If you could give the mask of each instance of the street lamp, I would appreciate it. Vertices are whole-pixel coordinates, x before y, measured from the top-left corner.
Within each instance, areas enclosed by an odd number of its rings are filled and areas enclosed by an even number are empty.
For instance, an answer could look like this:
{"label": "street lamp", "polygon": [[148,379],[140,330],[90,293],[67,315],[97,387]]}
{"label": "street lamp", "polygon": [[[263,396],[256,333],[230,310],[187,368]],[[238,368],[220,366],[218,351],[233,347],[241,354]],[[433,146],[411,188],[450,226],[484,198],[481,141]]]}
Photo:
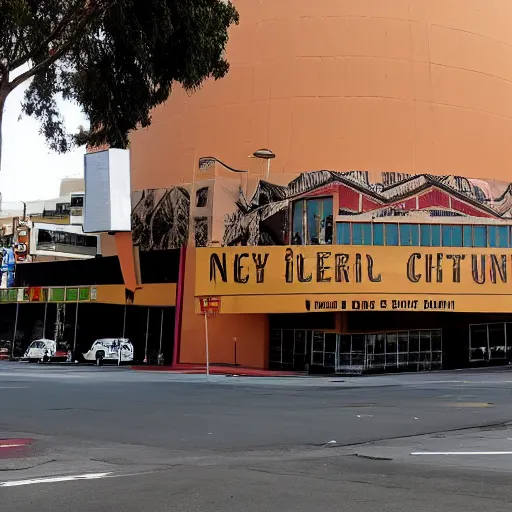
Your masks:
{"label": "street lamp", "polygon": [[260,149],[256,151],[249,157],[252,158],[256,158],[264,160],[267,160],[267,167],[265,176],[265,180],[268,180],[270,172],[270,161],[276,157],[275,153],[268,149]]}
{"label": "street lamp", "polygon": [[212,162],[216,162],[218,163],[230,171],[236,173],[248,173],[248,171],[246,170],[241,170],[233,168],[216,158],[216,157],[209,156],[207,157],[201,157],[199,160],[199,168],[202,170],[208,168],[208,167]]}

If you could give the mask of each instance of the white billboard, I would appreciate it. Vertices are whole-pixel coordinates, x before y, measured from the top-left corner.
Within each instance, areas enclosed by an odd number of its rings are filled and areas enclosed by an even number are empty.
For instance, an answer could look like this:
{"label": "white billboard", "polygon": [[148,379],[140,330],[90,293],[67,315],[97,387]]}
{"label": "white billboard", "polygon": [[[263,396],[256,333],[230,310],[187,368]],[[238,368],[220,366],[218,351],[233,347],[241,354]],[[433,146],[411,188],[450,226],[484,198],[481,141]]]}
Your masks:
{"label": "white billboard", "polygon": [[85,154],[85,193],[83,229],[85,233],[116,232],[124,232],[131,231],[131,198],[130,175],[130,150],[110,149],[109,150]]}

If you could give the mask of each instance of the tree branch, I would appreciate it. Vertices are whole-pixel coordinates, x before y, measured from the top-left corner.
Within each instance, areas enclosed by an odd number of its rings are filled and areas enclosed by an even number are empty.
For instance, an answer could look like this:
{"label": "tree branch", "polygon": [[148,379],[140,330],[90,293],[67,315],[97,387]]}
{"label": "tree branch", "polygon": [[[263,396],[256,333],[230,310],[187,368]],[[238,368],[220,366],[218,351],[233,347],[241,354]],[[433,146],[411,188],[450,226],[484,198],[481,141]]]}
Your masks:
{"label": "tree branch", "polygon": [[[78,12],[79,8],[78,2],[61,20],[55,27],[48,37],[41,43],[38,49],[28,53],[28,49],[25,44],[26,55],[14,61],[11,65],[12,69],[15,69],[35,58],[40,52],[44,52],[52,41],[60,36],[64,30],[72,20],[74,15]],[[23,39],[20,36],[20,44]]]}
{"label": "tree branch", "polygon": [[[11,91],[24,82],[51,65],[64,55],[69,50],[73,44],[80,36],[83,30],[93,18],[103,11],[99,8],[98,3],[94,2],[93,3],[87,2],[89,5],[81,20],[78,20],[73,34],[70,35],[67,41],[63,43],[61,47],[48,57],[24,73],[15,78],[9,85],[9,91]],[[103,9],[106,7],[107,3],[102,4]]]}

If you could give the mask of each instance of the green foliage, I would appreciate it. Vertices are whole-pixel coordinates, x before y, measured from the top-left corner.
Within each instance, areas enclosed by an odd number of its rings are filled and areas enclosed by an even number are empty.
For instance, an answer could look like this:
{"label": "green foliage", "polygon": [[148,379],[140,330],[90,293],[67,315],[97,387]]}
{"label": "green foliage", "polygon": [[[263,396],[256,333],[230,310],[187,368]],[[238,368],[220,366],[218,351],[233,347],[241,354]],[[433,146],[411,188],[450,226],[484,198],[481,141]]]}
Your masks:
{"label": "green foliage", "polygon": [[[127,148],[129,131],[151,124],[151,109],[168,99],[173,82],[181,83],[186,90],[196,90],[206,78],[221,79],[230,68],[223,55],[228,39],[228,27],[238,22],[238,12],[228,0],[0,0],[0,110],[8,93],[22,83],[32,78],[23,106],[23,112],[41,121],[41,130],[53,150],[65,152],[72,143],[98,145],[105,144],[119,148]],[[95,130],[68,136],[65,132],[56,102],[59,95],[80,105]],[[11,72],[20,66],[23,73],[17,76]]]}

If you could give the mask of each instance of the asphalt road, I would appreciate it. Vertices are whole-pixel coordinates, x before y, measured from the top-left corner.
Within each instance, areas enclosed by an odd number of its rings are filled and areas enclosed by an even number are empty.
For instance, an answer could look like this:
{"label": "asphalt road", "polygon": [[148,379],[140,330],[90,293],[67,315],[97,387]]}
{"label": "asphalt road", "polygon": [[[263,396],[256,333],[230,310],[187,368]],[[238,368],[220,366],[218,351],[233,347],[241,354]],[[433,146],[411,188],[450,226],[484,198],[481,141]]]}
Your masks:
{"label": "asphalt road", "polygon": [[512,369],[453,372],[378,377],[257,379],[229,377],[182,376],[160,373],[135,372],[127,369],[53,366],[0,363],[0,502],[2,511],[47,512],[58,510],[143,512],[180,511],[374,511],[509,511],[511,502],[512,438]]}

